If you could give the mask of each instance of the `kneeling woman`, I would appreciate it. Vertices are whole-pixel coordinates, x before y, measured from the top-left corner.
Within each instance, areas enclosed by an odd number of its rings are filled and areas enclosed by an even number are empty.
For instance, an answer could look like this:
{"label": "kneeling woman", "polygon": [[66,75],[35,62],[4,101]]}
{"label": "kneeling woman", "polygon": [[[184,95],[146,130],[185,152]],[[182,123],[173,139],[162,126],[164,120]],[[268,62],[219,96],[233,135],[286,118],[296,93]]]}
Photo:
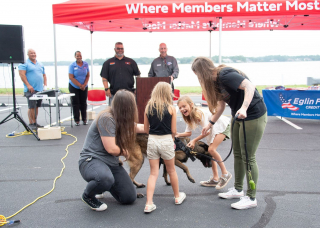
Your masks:
{"label": "kneeling woman", "polygon": [[103,192],[109,191],[114,198],[119,202],[123,204],[130,204],[134,202],[136,198],[136,190],[129,176],[124,168],[119,163],[119,156],[129,157],[131,151],[134,147],[136,132],[140,133],[144,132],[143,125],[136,125],[138,117],[136,103],[133,93],[123,90],[119,90],[114,97],[111,107],[101,112],[91,125],[88,131],[80,157],[79,164],[79,169],[82,176],[88,183],[81,199],[94,210],[99,211],[103,211],[107,209],[107,205],[96,198],[101,198]]}

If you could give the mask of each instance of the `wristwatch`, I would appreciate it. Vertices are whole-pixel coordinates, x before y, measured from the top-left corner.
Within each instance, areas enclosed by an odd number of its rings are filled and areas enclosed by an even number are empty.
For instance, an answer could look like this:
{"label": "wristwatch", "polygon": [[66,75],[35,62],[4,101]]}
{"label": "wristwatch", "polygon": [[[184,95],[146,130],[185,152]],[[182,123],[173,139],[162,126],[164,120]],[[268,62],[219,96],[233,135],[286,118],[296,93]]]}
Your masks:
{"label": "wristwatch", "polygon": [[214,122],[210,120],[209,119],[209,123],[211,123],[213,125],[216,123]]}
{"label": "wristwatch", "polygon": [[108,91],[109,89],[110,88],[105,88],[105,91]]}

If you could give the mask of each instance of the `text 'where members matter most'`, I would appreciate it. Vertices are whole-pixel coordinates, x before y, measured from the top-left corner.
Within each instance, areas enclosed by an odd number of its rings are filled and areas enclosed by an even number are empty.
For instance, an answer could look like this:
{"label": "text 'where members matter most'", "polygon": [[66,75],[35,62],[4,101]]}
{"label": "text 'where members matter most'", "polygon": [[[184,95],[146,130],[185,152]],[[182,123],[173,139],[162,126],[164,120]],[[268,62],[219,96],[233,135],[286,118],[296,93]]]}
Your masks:
{"label": "text 'where members matter most'", "polygon": [[210,13],[233,12],[235,11],[240,13],[243,12],[268,12],[272,11],[276,12],[295,11],[299,12],[300,11],[308,10],[312,11],[316,10],[320,10],[320,5],[319,1],[315,0],[316,1],[286,1],[280,2],[278,1],[273,3],[269,2],[248,2],[250,1],[242,2],[241,1],[237,2],[228,4],[228,1],[224,4],[218,4],[212,5],[206,1],[202,4],[197,4],[173,3],[170,5],[144,5],[143,3],[131,4],[126,4],[127,14],[146,14],[165,13],[163,14],[172,13]]}

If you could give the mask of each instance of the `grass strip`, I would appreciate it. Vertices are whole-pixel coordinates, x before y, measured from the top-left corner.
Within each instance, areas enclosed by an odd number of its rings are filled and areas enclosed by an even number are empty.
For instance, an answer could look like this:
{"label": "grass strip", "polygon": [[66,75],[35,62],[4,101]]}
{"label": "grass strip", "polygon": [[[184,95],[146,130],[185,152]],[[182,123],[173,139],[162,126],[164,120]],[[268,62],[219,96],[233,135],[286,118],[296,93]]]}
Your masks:
{"label": "grass strip", "polygon": [[[180,90],[180,95],[184,95],[188,94],[193,95],[200,95],[202,94],[202,90],[200,86],[180,86],[174,88]],[[4,89],[6,88],[0,88],[0,94],[3,95],[11,95],[12,93],[12,89],[10,88]],[[272,87],[274,85],[259,85],[255,87],[258,89],[258,90],[261,95],[262,93],[262,89],[264,89],[268,87]],[[309,86],[305,85],[285,85],[286,88],[306,88]],[[23,88],[16,88],[15,92],[17,96],[18,95],[23,95]],[[68,88],[60,88],[60,91],[64,93],[68,93],[69,92]],[[102,87],[97,87],[93,89],[105,89]]]}

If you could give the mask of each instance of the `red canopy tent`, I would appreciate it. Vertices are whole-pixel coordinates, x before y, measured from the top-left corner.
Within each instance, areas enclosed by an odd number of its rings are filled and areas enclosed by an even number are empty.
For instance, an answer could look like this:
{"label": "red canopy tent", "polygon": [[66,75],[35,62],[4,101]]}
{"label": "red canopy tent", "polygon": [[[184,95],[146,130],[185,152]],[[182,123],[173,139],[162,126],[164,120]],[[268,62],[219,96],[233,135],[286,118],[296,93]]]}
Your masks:
{"label": "red canopy tent", "polygon": [[[320,30],[320,2],[317,0],[304,0],[300,1],[296,0],[266,0],[262,1],[254,0],[249,1],[243,0],[209,0],[205,1],[197,0],[181,0],[177,1],[169,0],[127,0],[123,1],[111,0],[71,0],[60,4],[55,4],[52,6],[53,12],[53,23],[58,24],[77,27],[81,29],[88,30],[92,33],[96,31],[123,32],[171,32],[210,31],[210,57],[211,55],[211,31],[220,31],[219,60],[221,64],[221,31],[237,31],[260,30]],[[55,63],[56,61],[56,52],[55,37],[54,37],[55,53]],[[92,54],[92,47],[91,50],[91,66],[93,65]],[[56,74],[56,89],[58,84]],[[55,36],[55,24],[54,26],[54,36]]]}
{"label": "red canopy tent", "polygon": [[202,31],[215,30],[220,27],[218,17],[223,17],[222,30],[228,31],[263,30],[269,29],[278,30],[316,30],[320,29],[320,4],[317,0],[309,1],[299,1],[267,0],[263,1],[211,0],[207,1],[195,0],[174,1],[170,0],[161,1],[151,0],[142,0],[138,1],[134,0],[119,1],[113,0],[72,0],[67,2],[53,5],[53,23],[73,26],[91,31],[140,32],[159,31],[163,32],[194,31]]}

